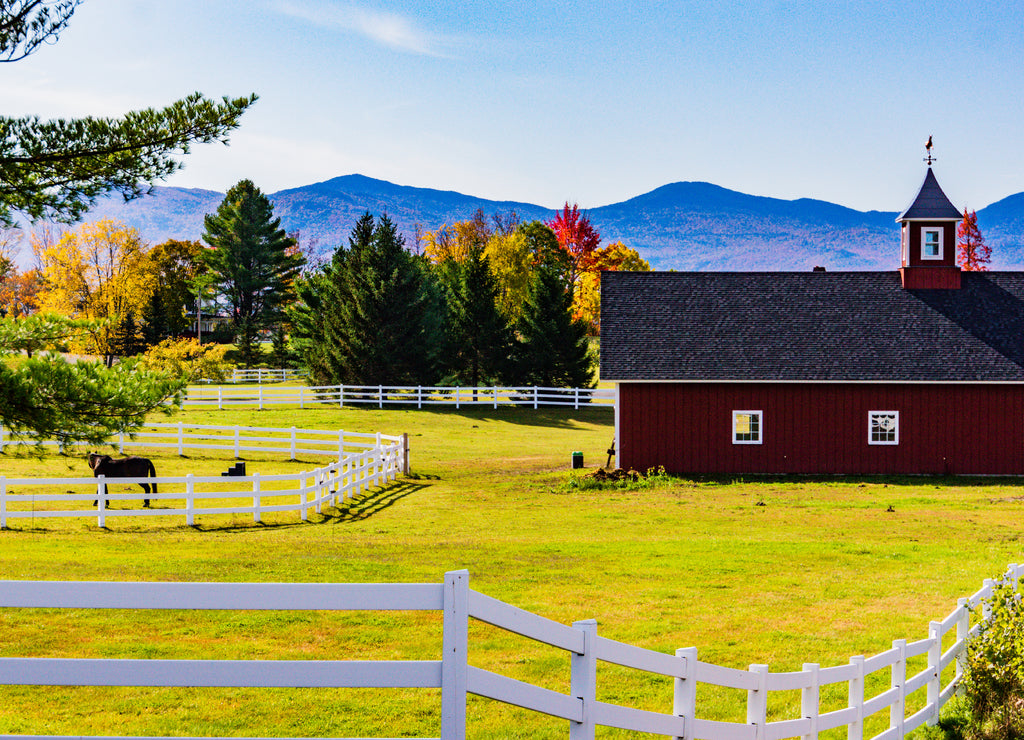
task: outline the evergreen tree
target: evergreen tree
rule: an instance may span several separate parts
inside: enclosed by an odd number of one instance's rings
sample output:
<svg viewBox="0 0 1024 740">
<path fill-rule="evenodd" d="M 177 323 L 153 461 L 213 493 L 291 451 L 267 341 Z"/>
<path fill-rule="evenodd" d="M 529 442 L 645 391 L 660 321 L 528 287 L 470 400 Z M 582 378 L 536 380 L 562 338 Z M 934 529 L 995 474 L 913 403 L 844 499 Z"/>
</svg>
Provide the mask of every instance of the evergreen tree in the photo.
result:
<svg viewBox="0 0 1024 740">
<path fill-rule="evenodd" d="M 242 180 L 230 189 L 215 213 L 206 215 L 204 239 L 211 248 L 204 253 L 206 263 L 216 280 L 214 284 L 227 302 L 243 363 L 249 368 L 254 364 L 258 351 L 258 336 L 262 330 L 275 326 L 283 320 L 285 307 L 294 300 L 294 282 L 305 262 L 295 243 L 280 226 L 280 218 L 274 218 L 272 204 L 250 180 Z"/>
<path fill-rule="evenodd" d="M 142 315 L 142 342 L 148 347 L 158 344 L 169 337 L 168 322 L 162 299 L 162 292 L 157 290 L 152 293 L 148 302 L 143 308 Z"/>
<path fill-rule="evenodd" d="M 484 252 L 484 244 L 472 246 L 462 261 L 448 259 L 438 265 L 438 278 L 443 289 L 448 311 L 448 346 L 446 351 L 451 382 L 473 386 L 503 382 L 510 374 L 511 367 L 512 335 L 511 329 L 499 308 L 499 291 Z"/>
<path fill-rule="evenodd" d="M 124 318 L 117 322 L 114 332 L 113 339 L 111 343 L 114 353 L 122 357 L 133 357 L 143 351 L 144 345 L 142 333 L 132 311 L 128 311 Z"/>
<path fill-rule="evenodd" d="M 534 272 L 529 298 L 518 326 L 519 339 L 516 355 L 516 382 L 528 385 L 576 388 L 593 387 L 594 376 L 587 335 L 588 327 L 585 321 L 574 319 L 572 311 L 573 293 L 566 290 L 564 279 L 556 267 L 541 265 Z"/>
<path fill-rule="evenodd" d="M 227 142 L 229 132 L 237 127 L 240 116 L 256 99 L 256 95 L 217 102 L 195 93 L 164 108 L 133 111 L 120 118 L 93 118 L 42 120 L 34 116 L 0 119 L 0 225 L 13 225 L 19 212 L 32 221 L 48 219 L 72 223 L 84 214 L 101 194 L 119 192 L 126 200 L 147 193 L 152 182 L 165 178 L 182 167 L 177 155 L 188 153 L 193 143 Z M 0 62 L 18 62 L 48 43 L 54 42 L 69 22 L 80 0 L 5 0 L 0 3 Z"/>
<path fill-rule="evenodd" d="M 371 214 L 365 213 L 353 228 L 347 249 L 338 248 L 329 266 L 303 280 L 300 291 L 303 306 L 290 313 L 293 324 L 293 345 L 298 348 L 307 371 L 319 382 L 370 385 L 424 384 L 435 381 L 439 352 L 440 309 L 430 285 L 423 261 L 408 252 L 392 221 L 385 214 L 376 224 Z"/>
</svg>

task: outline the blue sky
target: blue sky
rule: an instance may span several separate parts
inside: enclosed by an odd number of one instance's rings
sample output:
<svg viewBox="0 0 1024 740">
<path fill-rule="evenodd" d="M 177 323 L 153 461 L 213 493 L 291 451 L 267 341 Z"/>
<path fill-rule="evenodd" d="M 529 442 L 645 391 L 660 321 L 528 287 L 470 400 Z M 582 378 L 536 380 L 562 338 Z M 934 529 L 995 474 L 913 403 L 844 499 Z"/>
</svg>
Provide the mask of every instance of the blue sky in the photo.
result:
<svg viewBox="0 0 1024 740">
<path fill-rule="evenodd" d="M 22 62 L 0 66 L 0 93 L 5 115 L 117 115 L 135 107 L 160 106 L 198 89 L 209 96 L 260 94 L 229 146 L 199 146 L 168 184 L 223 190 L 247 176 L 267 193 L 354 173 L 411 185 L 555 207 L 567 199 L 587 208 L 618 202 L 674 181 L 707 181 L 747 193 L 784 198 L 814 197 L 860 209 L 901 210 L 913 197 L 924 176 L 924 141 L 934 135 L 937 177 L 956 206 L 978 208 L 1024 189 L 1024 4 L 1000 2 L 579 2 L 384 2 L 325 0 L 85 0 L 59 42 Z"/>
</svg>

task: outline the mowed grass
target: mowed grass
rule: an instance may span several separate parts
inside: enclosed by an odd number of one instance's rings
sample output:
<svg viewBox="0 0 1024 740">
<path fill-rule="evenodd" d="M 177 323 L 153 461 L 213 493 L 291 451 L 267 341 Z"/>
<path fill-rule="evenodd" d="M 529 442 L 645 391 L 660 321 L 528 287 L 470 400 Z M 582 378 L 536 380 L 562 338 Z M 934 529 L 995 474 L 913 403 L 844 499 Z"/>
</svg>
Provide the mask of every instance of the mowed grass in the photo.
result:
<svg viewBox="0 0 1024 740">
<path fill-rule="evenodd" d="M 799 670 L 804 662 L 833 665 L 890 648 L 893 638 L 923 639 L 928 625 L 1010 563 L 1021 560 L 1020 528 L 1024 491 L 1021 479 L 847 479 L 680 480 L 640 490 L 575 488 L 568 485 L 570 452 L 582 450 L 589 468 L 602 464 L 613 433 L 610 409 L 542 410 L 501 408 L 453 410 L 341 409 L 185 412 L 177 417 L 187 423 L 335 429 L 410 434 L 413 476 L 299 523 L 297 515 L 281 515 L 259 526 L 243 515 L 201 518 L 189 529 L 180 517 L 111 519 L 103 531 L 90 519 L 15 521 L 0 536 L 0 571 L 5 579 L 357 582 L 441 582 L 445 571 L 467 568 L 473 589 L 563 623 L 594 617 L 603 636 L 662 651 L 696 645 L 703 660 L 742 669 L 765 662 L 775 671 Z M 151 735 L 418 737 L 439 735 L 440 696 L 437 690 L 275 690 L 0 687 L 0 733 Z M 430 613 L 156 612 L 0 609 L 0 656 L 434 660 L 440 656 L 440 615 Z M 568 655 L 476 623 L 470 633 L 470 663 L 562 692 L 569 688 Z M 472 738 L 565 738 L 567 723 L 470 697 L 468 726 Z M 597 698 L 664 712 L 671 711 L 672 681 L 602 664 Z M 7 477 L 90 474 L 82 458 L 7 453 L 0 462 Z M 227 456 L 149 452 L 161 476 L 221 470 L 233 461 Z M 704 718 L 745 721 L 745 692 L 699 688 L 697 713 Z M 286 462 L 281 455 L 247 455 L 249 472 L 274 473 L 313 467 L 320 459 Z M 770 720 L 798 716 L 799 695 L 773 697 Z M 823 711 L 845 704 L 845 690 L 823 692 Z M 622 731 L 599 730 L 599 737 L 634 737 Z M 868 689 L 888 687 L 888 674 L 881 674 Z M 867 728 L 877 733 L 887 719 Z"/>
</svg>

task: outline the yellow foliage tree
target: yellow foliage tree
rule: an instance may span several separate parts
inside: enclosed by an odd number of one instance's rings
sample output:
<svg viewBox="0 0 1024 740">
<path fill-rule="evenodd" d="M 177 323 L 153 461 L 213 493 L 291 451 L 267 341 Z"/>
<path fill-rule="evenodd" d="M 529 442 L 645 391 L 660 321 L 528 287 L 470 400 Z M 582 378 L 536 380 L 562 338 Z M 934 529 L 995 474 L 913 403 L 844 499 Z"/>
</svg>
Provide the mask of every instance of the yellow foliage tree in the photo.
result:
<svg viewBox="0 0 1024 740">
<path fill-rule="evenodd" d="M 594 269 L 581 273 L 576 285 L 573 298 L 573 309 L 574 317 L 582 319 L 591 327 L 595 335 L 600 333 L 600 271 L 650 271 L 650 264 L 641 258 L 637 250 L 626 247 L 620 240 L 594 251 Z"/>
<path fill-rule="evenodd" d="M 228 346 L 219 344 L 209 344 L 201 345 L 197 339 L 172 339 L 164 341 L 150 348 L 143 357 L 143 365 L 152 370 L 165 372 L 173 377 L 191 382 L 206 380 L 224 382 L 233 366 L 224 359 Z"/>
<path fill-rule="evenodd" d="M 488 241 L 484 253 L 488 260 L 490 270 L 497 284 L 499 308 L 513 326 L 518 321 L 522 314 L 529 295 L 534 258 L 528 238 L 520 231 L 516 230 L 507 234 L 495 233 Z"/>
<path fill-rule="evenodd" d="M 450 226 L 446 224 L 434 231 L 425 231 L 422 236 L 425 256 L 435 265 L 450 260 L 461 263 L 476 249 L 483 249 L 491 237 L 492 233 L 482 209 L 478 209 L 472 219 L 455 223 Z"/>
<path fill-rule="evenodd" d="M 48 240 L 32 239 L 32 247 L 41 270 L 43 283 L 38 300 L 41 310 L 77 318 L 107 319 L 103 330 L 94 335 L 94 351 L 105 356 L 109 366 L 114 357 L 113 342 L 118 320 L 131 315 L 138 317 L 155 287 L 156 278 L 146 253 L 146 246 L 136 230 L 116 221 L 108 219 L 85 224 L 65 233 L 55 244 Z"/>
</svg>

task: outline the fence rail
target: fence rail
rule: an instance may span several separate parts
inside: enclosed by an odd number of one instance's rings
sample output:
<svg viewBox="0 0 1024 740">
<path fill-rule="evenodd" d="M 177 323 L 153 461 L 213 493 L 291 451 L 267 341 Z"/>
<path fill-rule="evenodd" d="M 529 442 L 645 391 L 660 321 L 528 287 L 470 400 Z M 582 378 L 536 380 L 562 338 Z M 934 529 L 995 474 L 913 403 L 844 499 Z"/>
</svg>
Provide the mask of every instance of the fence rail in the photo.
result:
<svg viewBox="0 0 1024 740">
<path fill-rule="evenodd" d="M 510 387 L 386 386 L 379 385 L 369 386 L 342 385 L 338 386 L 261 386 L 255 387 L 219 386 L 190 386 L 183 404 L 190 407 L 215 407 L 219 409 L 235 406 L 257 406 L 261 409 L 270 405 L 324 406 L 373 405 L 379 408 L 396 405 L 423 407 L 442 405 L 460 407 L 465 406 L 513 406 L 530 408 L 551 407 L 581 407 L 592 406 L 611 409 L 614 403 L 614 390 L 585 388 Z"/>
<path fill-rule="evenodd" d="M 288 453 L 293 461 L 300 455 L 326 455 L 338 458 L 327 465 L 292 474 L 235 476 L 187 476 L 131 478 L 0 478 L 0 529 L 6 529 L 10 519 L 95 517 L 100 528 L 112 517 L 159 516 L 183 516 L 188 527 L 194 525 L 196 516 L 214 514 L 252 514 L 254 522 L 262 522 L 262 515 L 273 512 L 298 512 L 302 521 L 307 521 L 309 511 L 337 505 L 376 486 L 384 485 L 409 472 L 408 435 L 363 434 L 354 432 L 233 426 L 229 427 L 179 424 L 149 424 L 133 438 L 122 436 L 112 441 L 122 453 L 127 448 L 174 448 L 180 456 L 186 449 L 231 450 L 237 460 L 246 451 Z M 128 509 L 110 508 L 110 504 L 142 500 L 159 502 L 159 508 Z M 136 486 L 144 483 L 159 486 L 159 492 L 111 492 L 110 486 Z M 38 443 L 34 440 L 10 439 L 0 427 L 0 453 L 9 445 Z M 87 493 L 67 493 L 69 485 L 95 489 Z M 80 508 L 49 508 L 54 504 L 76 505 Z M 54 493 L 38 493 L 39 489 L 54 488 Z M 49 440 L 42 444 L 61 444 Z M 29 488 L 32 493 L 18 493 Z"/>
<path fill-rule="evenodd" d="M 848 664 L 824 668 L 808 662 L 800 672 L 771 673 L 766 665 L 751 665 L 748 672 L 701 662 L 693 646 L 669 655 L 598 637 L 595 620 L 576 621 L 570 628 L 470 590 L 468 571 L 447 572 L 444 584 L 327 584 L 0 582 L 0 608 L 237 609 L 409 610 L 443 611 L 442 655 L 438 661 L 284 661 L 152 660 L 0 658 L 0 684 L 62 686 L 398 687 L 441 688 L 440 740 L 464 740 L 466 733 L 466 697 L 473 694 L 566 720 L 570 740 L 593 740 L 597 725 L 691 740 L 778 740 L 791 737 L 817 737 L 821 732 L 845 726 L 850 740 L 864 738 L 864 719 L 888 711 L 890 725 L 873 740 L 897 740 L 924 723 L 932 724 L 962 678 L 961 664 L 969 633 L 980 629 L 980 622 L 970 627 L 971 611 L 992 595 L 996 582 L 989 580 L 972 597 L 963 599 L 943 621 L 930 623 L 929 637 L 912 643 L 896 639 L 892 648 L 872 657 L 853 656 Z M 475 619 L 570 653 L 570 687 L 568 695 L 467 665 L 469 619 Z M 598 661 L 675 678 L 672 712 L 648 711 L 596 700 Z M 698 718 L 697 684 L 747 690 L 747 722 L 739 723 Z M 801 691 L 800 717 L 767 722 L 771 692 Z M 821 713 L 822 686 L 848 684 L 848 707 Z M 890 672 L 890 689 L 865 698 L 865 678 L 881 670 Z M 926 704 L 911 716 L 906 716 L 906 698 L 922 689 L 927 692 Z M 927 655 L 928 667 L 908 677 L 907 659 Z M 1005 578 L 1015 584 L 1024 572 L 1024 566 L 1010 565 Z M 955 676 L 942 686 L 943 671 L 956 661 Z M 943 639 L 955 628 L 955 642 L 943 653 Z"/>
</svg>

